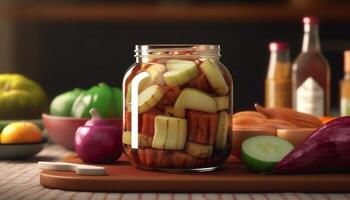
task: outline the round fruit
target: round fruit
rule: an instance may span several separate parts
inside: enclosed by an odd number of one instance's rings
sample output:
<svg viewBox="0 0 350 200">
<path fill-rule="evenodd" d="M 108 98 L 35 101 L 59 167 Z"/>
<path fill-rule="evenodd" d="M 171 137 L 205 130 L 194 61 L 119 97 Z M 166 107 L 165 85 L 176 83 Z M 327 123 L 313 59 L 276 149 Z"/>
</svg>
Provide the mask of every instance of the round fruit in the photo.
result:
<svg viewBox="0 0 350 200">
<path fill-rule="evenodd" d="M 1 74 L 0 77 L 0 119 L 8 120 L 17 119 L 35 119 L 40 118 L 41 113 L 47 109 L 48 103 L 48 99 L 42 87 L 35 82 L 22 75 L 18 74 Z"/>
<path fill-rule="evenodd" d="M 63 93 L 55 97 L 51 103 L 50 108 L 50 112 L 52 115 L 61 116 L 70 116 L 71 112 L 71 109 L 75 100 L 80 94 L 84 92 L 84 90 L 77 88 L 76 89 L 69 91 Z"/>
<path fill-rule="evenodd" d="M 294 148 L 292 144 L 287 141 L 277 137 L 273 136 L 257 136 L 249 138 L 242 143 L 242 151 L 241 149 L 243 160 L 250 171 L 257 172 L 267 172 L 272 171 L 273 167 L 285 156 Z"/>
<path fill-rule="evenodd" d="M 24 143 L 32 143 L 41 141 L 42 137 L 41 132 L 38 126 L 33 123 L 29 122 L 15 122 L 6 126 L 3 130 L 1 135 L 1 143 L 3 144 Z"/>
</svg>

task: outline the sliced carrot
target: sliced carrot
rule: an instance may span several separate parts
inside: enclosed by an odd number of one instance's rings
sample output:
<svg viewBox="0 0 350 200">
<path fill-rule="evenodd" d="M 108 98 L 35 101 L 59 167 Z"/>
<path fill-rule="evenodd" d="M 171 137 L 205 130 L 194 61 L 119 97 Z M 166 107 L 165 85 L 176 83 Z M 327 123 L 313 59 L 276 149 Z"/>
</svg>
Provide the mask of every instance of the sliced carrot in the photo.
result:
<svg viewBox="0 0 350 200">
<path fill-rule="evenodd" d="M 145 148 L 139 148 L 138 151 L 138 155 L 140 162 L 142 166 L 147 166 L 147 156 L 145 150 Z"/>
<path fill-rule="evenodd" d="M 131 125 L 132 127 L 131 118 L 131 112 L 126 112 L 125 115 L 125 127 L 124 127 L 127 131 L 131 131 Z M 142 126 L 142 121 L 141 116 L 140 114 L 138 120 L 138 126 L 140 130 Z"/>
<path fill-rule="evenodd" d="M 140 159 L 138 154 L 138 150 L 134 150 L 130 148 L 132 147 L 129 145 L 124 145 L 124 147 L 126 155 L 133 164 L 138 164 L 136 165 L 140 164 Z"/>
<path fill-rule="evenodd" d="M 173 167 L 178 168 L 184 168 L 182 169 L 191 168 L 199 168 L 213 165 L 213 159 L 209 158 L 204 159 L 202 158 L 196 158 L 182 151 L 174 151 L 173 154 L 172 159 L 172 163 Z"/>
<path fill-rule="evenodd" d="M 131 131 L 131 112 L 126 112 L 125 115 L 125 127 L 124 128 L 129 131 Z"/>
<path fill-rule="evenodd" d="M 156 109 L 151 109 L 151 110 L 146 112 L 142 114 L 142 122 L 141 133 L 145 135 L 153 137 L 154 135 L 154 120 L 156 116 L 162 114 L 162 112 Z"/>
<path fill-rule="evenodd" d="M 207 80 L 204 74 L 202 72 L 199 76 L 188 83 L 189 86 L 195 88 L 208 92 L 211 92 L 211 89 Z"/>
<path fill-rule="evenodd" d="M 164 86 L 165 93 L 162 98 L 158 103 L 156 106 L 159 109 L 164 111 L 167 106 L 172 106 L 175 102 L 177 98 L 180 94 L 181 93 L 181 89 L 178 87 L 176 87 Z"/>
<path fill-rule="evenodd" d="M 150 148 L 146 148 L 144 149 L 139 149 L 139 154 L 140 160 L 142 165 L 147 167 L 164 168 L 171 168 L 172 166 L 172 151 L 168 151 L 160 150 Z"/>
<path fill-rule="evenodd" d="M 189 127 L 189 129 L 188 134 L 189 132 L 188 139 L 189 141 L 204 144 L 213 144 L 216 142 L 217 122 L 217 114 L 208 113 L 197 111 L 192 111 L 192 110 L 187 112 Z"/>
</svg>

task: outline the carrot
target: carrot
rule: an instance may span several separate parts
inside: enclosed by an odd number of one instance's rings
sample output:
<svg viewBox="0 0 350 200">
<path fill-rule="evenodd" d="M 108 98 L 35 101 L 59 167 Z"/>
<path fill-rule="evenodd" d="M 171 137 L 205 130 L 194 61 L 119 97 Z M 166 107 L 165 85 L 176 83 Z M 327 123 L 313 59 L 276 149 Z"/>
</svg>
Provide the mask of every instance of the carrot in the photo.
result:
<svg viewBox="0 0 350 200">
<path fill-rule="evenodd" d="M 145 150 L 145 148 L 139 148 L 138 151 L 138 155 L 140 162 L 142 166 L 147 166 L 147 156 Z"/>
<path fill-rule="evenodd" d="M 172 166 L 176 168 L 184 168 L 182 169 L 189 168 L 198 168 L 207 166 L 211 164 L 212 163 L 212 159 L 210 158 L 204 159 L 200 158 L 196 158 L 182 151 L 175 151 L 173 152 L 172 161 Z"/>
<path fill-rule="evenodd" d="M 208 113 L 197 111 L 189 111 L 187 112 L 189 127 L 189 129 L 188 134 L 189 132 L 188 139 L 189 141 L 198 143 L 203 144 L 215 144 L 216 140 L 217 124 L 217 114 Z"/>
<path fill-rule="evenodd" d="M 172 106 L 175 102 L 177 98 L 180 94 L 181 93 L 181 89 L 178 87 L 176 87 L 164 86 L 165 93 L 162 98 L 158 103 L 156 106 L 159 109 L 163 111 L 165 110 L 165 107 L 170 106 Z"/>
<path fill-rule="evenodd" d="M 153 137 L 154 135 L 154 120 L 156 116 L 161 114 L 163 113 L 156 109 L 151 109 L 151 110 L 146 112 L 142 114 L 142 120 L 141 133 L 145 135 Z"/>
<path fill-rule="evenodd" d="M 136 164 L 140 164 L 140 159 L 138 155 L 138 151 L 136 150 L 132 150 L 130 145 L 124 145 L 124 147 L 126 155 L 132 163 L 138 165 Z"/>
<path fill-rule="evenodd" d="M 125 115 L 125 125 L 124 129 L 128 130 L 126 131 L 131 131 L 131 125 L 132 127 L 131 118 L 131 112 L 126 112 Z M 138 120 L 138 124 L 139 130 L 142 126 L 142 122 L 141 115 L 140 114 Z"/>
<path fill-rule="evenodd" d="M 211 89 L 207 80 L 204 74 L 202 72 L 199 76 L 188 83 L 189 86 L 195 88 L 206 91 L 207 92 L 211 92 Z"/>
<path fill-rule="evenodd" d="M 131 112 L 126 112 L 125 115 L 125 127 L 124 128 L 129 131 L 131 131 Z"/>
<path fill-rule="evenodd" d="M 146 148 L 144 149 L 139 149 L 139 154 L 140 160 L 142 165 L 147 167 L 164 168 L 171 168 L 172 166 L 172 151 L 157 150 L 155 149 L 150 148 Z"/>
</svg>

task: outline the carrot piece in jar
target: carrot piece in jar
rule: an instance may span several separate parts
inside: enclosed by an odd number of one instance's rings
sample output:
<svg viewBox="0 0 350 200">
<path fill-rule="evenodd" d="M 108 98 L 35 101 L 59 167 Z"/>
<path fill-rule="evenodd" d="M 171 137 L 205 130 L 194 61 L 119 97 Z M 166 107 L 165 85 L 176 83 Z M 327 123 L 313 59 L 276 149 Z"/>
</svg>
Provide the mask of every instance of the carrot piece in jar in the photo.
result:
<svg viewBox="0 0 350 200">
<path fill-rule="evenodd" d="M 124 145 L 124 147 L 126 155 L 133 164 L 140 164 L 140 159 L 138 153 L 138 151 L 136 150 L 132 150 L 130 145 Z"/>
<path fill-rule="evenodd" d="M 204 74 L 202 72 L 199 76 L 188 83 L 189 86 L 195 88 L 208 92 L 211 92 L 211 89 L 207 80 Z"/>
<path fill-rule="evenodd" d="M 142 165 L 147 167 L 166 168 L 171 168 L 172 166 L 172 151 L 155 150 L 155 149 L 150 148 L 146 148 L 144 149 L 139 149 L 139 154 L 140 160 Z"/>
<path fill-rule="evenodd" d="M 187 112 L 188 119 L 189 125 L 189 132 L 188 139 L 189 141 L 198 143 L 203 144 L 215 144 L 216 140 L 217 122 L 218 119 L 217 114 L 201 112 L 199 111 L 192 111 L 192 110 Z"/>
<path fill-rule="evenodd" d="M 183 169 L 190 168 L 197 168 L 204 167 L 212 164 L 212 159 L 210 158 L 204 159 L 200 158 L 196 158 L 182 151 L 175 151 L 174 153 L 173 151 L 172 162 L 172 166 L 176 168 L 185 168 Z"/>
<path fill-rule="evenodd" d="M 125 115 L 125 129 L 129 131 L 131 131 L 131 112 L 126 112 Z"/>
<path fill-rule="evenodd" d="M 178 87 L 176 87 L 164 86 L 165 93 L 162 98 L 158 103 L 156 106 L 159 109 L 164 111 L 167 106 L 172 106 L 175 102 L 177 98 L 180 94 L 181 93 L 181 89 Z"/>
<path fill-rule="evenodd" d="M 195 157 L 191 156 L 188 154 L 182 151 L 175 151 L 172 158 L 172 163 L 174 167 L 179 168 L 192 168 L 197 166 L 197 159 Z"/>
<path fill-rule="evenodd" d="M 154 135 L 154 121 L 156 116 L 161 114 L 163 113 L 156 109 L 151 109 L 151 110 L 146 112 L 142 114 L 142 120 L 141 133 L 145 135 L 153 137 Z"/>
<path fill-rule="evenodd" d="M 131 118 L 131 112 L 126 112 L 125 115 L 125 127 L 124 127 L 127 131 L 131 131 L 131 125 L 132 127 Z M 138 125 L 139 131 L 142 126 L 142 122 L 141 115 L 139 115 L 138 121 Z"/>
</svg>

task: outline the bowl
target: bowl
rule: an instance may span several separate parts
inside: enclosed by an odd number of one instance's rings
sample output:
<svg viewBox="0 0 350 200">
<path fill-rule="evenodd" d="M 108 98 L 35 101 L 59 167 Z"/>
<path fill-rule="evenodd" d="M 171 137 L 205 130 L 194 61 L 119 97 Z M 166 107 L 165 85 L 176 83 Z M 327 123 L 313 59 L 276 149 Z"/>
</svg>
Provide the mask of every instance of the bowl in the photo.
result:
<svg viewBox="0 0 350 200">
<path fill-rule="evenodd" d="M 0 144 L 0 160 L 13 160 L 24 159 L 32 157 L 41 151 L 45 146 L 47 142 L 47 140 L 44 136 L 43 138 L 40 142 L 32 143 L 28 143 L 8 144 Z"/>
<path fill-rule="evenodd" d="M 69 150 L 74 150 L 74 140 L 76 131 L 79 127 L 84 125 L 86 121 L 90 119 L 91 118 L 82 118 L 66 117 L 49 115 L 44 113 L 42 116 L 43 121 L 44 125 L 45 128 L 48 133 L 49 137 L 53 142 L 58 144 L 64 147 Z M 122 125 L 122 119 L 120 118 L 108 118 L 109 121 L 119 127 L 123 126 Z"/>
<path fill-rule="evenodd" d="M 9 124 L 15 122 L 22 121 L 31 122 L 35 124 L 42 130 L 44 129 L 42 128 L 44 128 L 42 119 L 20 119 L 18 120 L 0 120 L 0 130 L 1 132 L 3 128 Z"/>
<path fill-rule="evenodd" d="M 277 129 L 277 136 L 290 142 L 295 147 L 303 143 L 310 135 L 316 131 L 316 128 L 294 128 L 292 129 Z"/>
<path fill-rule="evenodd" d="M 245 140 L 251 137 L 262 135 L 267 135 L 276 136 L 276 130 L 271 128 L 261 127 L 254 127 L 250 128 L 233 128 L 232 131 L 232 154 L 238 158 L 241 158 L 241 145 L 243 142 Z"/>
</svg>

